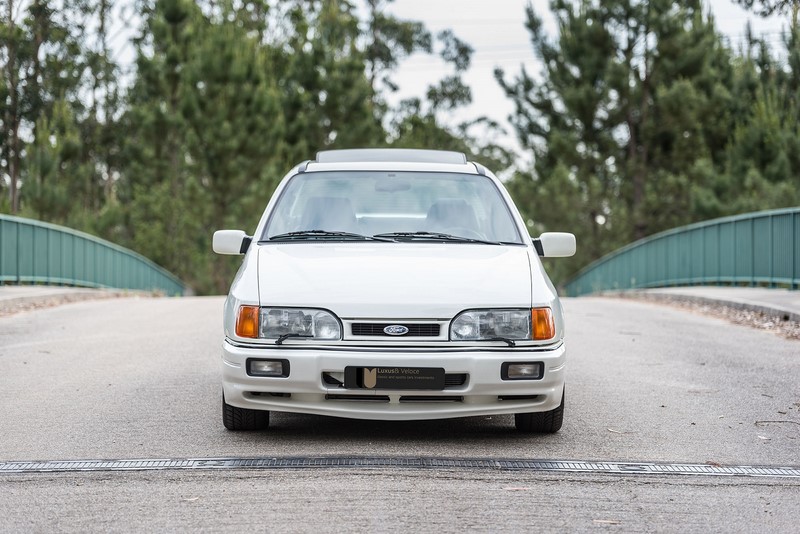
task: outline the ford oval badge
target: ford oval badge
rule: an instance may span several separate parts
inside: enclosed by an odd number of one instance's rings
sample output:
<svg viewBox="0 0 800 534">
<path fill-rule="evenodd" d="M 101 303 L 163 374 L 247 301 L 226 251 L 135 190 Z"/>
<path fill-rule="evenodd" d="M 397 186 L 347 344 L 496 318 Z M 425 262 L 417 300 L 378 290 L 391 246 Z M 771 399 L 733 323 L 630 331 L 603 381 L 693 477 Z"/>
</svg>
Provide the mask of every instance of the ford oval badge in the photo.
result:
<svg viewBox="0 0 800 534">
<path fill-rule="evenodd" d="M 395 336 L 399 336 L 407 334 L 409 330 L 406 326 L 400 325 L 388 325 L 383 330 L 385 334 Z"/>
</svg>

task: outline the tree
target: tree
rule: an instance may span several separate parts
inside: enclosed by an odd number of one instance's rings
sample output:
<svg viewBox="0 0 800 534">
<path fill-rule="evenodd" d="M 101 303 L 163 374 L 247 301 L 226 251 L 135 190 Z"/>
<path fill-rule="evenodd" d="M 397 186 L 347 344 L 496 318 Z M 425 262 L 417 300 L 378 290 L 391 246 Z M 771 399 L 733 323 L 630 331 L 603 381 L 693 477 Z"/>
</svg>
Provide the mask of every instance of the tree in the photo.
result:
<svg viewBox="0 0 800 534">
<path fill-rule="evenodd" d="M 128 108 L 122 119 L 123 128 L 128 132 L 128 140 L 123 145 L 123 161 L 118 193 L 123 209 L 123 222 L 113 240 L 130 247 L 182 277 L 194 287 L 207 283 L 208 271 L 196 269 L 197 238 L 204 236 L 198 222 L 203 219 L 210 204 L 201 194 L 200 182 L 203 177 L 197 175 L 190 155 L 187 136 L 188 126 L 183 114 L 188 83 L 186 76 L 192 47 L 196 45 L 202 15 L 196 5 L 188 0 L 159 0 L 142 6 L 142 31 L 135 41 L 137 50 L 135 82 L 128 97 Z"/>
<path fill-rule="evenodd" d="M 554 2 L 552 6 L 557 17 L 559 28 L 558 42 L 551 42 L 532 6 L 527 8 L 527 26 L 531 34 L 534 49 L 544 68 L 538 78 L 523 68 L 516 81 L 506 82 L 502 70 L 495 71 L 498 81 L 515 104 L 515 113 L 510 118 L 521 144 L 533 155 L 533 168 L 518 171 L 508 185 L 528 221 L 532 233 L 537 234 L 544 230 L 568 230 L 575 233 L 581 244 L 577 258 L 568 270 L 585 263 L 622 242 L 615 231 L 624 210 L 620 203 L 621 179 L 619 175 L 624 162 L 624 151 L 614 138 L 614 133 L 620 131 L 623 118 L 615 107 L 623 96 L 612 92 L 612 82 L 619 69 L 616 60 L 620 49 L 609 26 L 611 22 L 611 11 L 585 2 L 578 7 L 562 2 Z M 556 280 L 566 273 L 553 272 Z"/>
<path fill-rule="evenodd" d="M 631 48 L 627 69 L 632 75 L 634 89 L 631 93 L 633 105 L 627 106 L 625 122 L 629 135 L 626 148 L 629 188 L 627 202 L 633 226 L 633 238 L 638 239 L 656 232 L 693 221 L 692 196 L 694 190 L 705 188 L 708 175 L 702 171 L 707 167 L 720 168 L 724 163 L 724 153 L 733 124 L 731 113 L 732 100 L 729 88 L 732 80 L 731 53 L 723 44 L 714 28 L 713 20 L 703 16 L 701 2 L 654 1 L 637 7 L 642 11 L 632 11 L 633 18 L 643 17 L 639 37 L 646 43 L 652 41 L 652 46 L 645 45 L 641 58 L 637 61 L 635 49 Z M 621 95 L 630 84 L 624 80 L 617 86 Z"/>
<path fill-rule="evenodd" d="M 286 15 L 292 22 L 292 30 L 279 50 L 284 52 L 274 54 L 274 75 L 281 93 L 286 129 L 284 140 L 287 150 L 287 164 L 310 158 L 316 151 L 334 147 L 368 146 L 383 143 L 383 132 L 373 103 L 372 92 L 366 74 L 366 59 L 359 47 L 360 30 L 353 3 L 339 0 L 292 1 Z"/>
<path fill-rule="evenodd" d="M 0 169 L 4 175 L 0 188 L 8 187 L 8 211 L 25 215 L 31 214 L 50 221 L 65 223 L 84 229 L 92 226 L 104 202 L 102 179 L 104 163 L 112 158 L 112 144 L 106 124 L 116 109 L 116 67 L 109 58 L 107 46 L 92 50 L 92 38 L 83 39 L 96 26 L 102 42 L 108 17 L 108 0 L 100 1 L 99 7 L 85 0 L 76 0 L 15 2 L 10 0 L 3 7 L 5 17 L 0 27 L 3 36 L 0 54 L 2 58 L 0 100 L 3 141 L 0 147 Z M 56 200 L 65 193 L 69 198 L 68 204 Z M 85 103 L 87 94 L 91 95 L 91 105 Z M 102 102 L 97 97 L 99 92 L 105 94 Z"/>
<path fill-rule="evenodd" d="M 27 146 L 25 164 L 24 214 L 31 214 L 38 219 L 63 224 L 70 224 L 77 211 L 82 211 L 80 202 L 76 203 L 76 199 L 81 199 L 84 192 L 81 187 L 94 175 L 91 163 L 87 163 L 83 157 L 83 146 L 79 128 L 69 104 L 63 100 L 55 101 L 51 117 L 40 117 L 36 124 L 34 141 Z"/>
<path fill-rule="evenodd" d="M 65 1 L 63 5 L 36 0 L 27 5 L 6 0 L 3 11 L 4 18 L 0 26 L 0 79 L 3 83 L 0 89 L 0 135 L 2 142 L 0 149 L 0 169 L 8 188 L 8 208 L 11 213 L 19 213 L 21 206 L 21 189 L 25 181 L 25 145 L 36 137 L 37 122 L 41 116 L 50 116 L 55 100 L 72 97 L 79 88 L 81 47 L 70 21 L 78 12 L 73 4 Z M 18 21 L 19 12 L 25 13 L 22 20 Z"/>
<path fill-rule="evenodd" d="M 388 110 L 384 92 L 397 92 L 398 87 L 391 78 L 391 74 L 404 59 L 416 52 L 432 53 L 433 48 L 432 36 L 421 22 L 401 20 L 387 13 L 387 6 L 395 0 L 366 0 L 367 14 L 367 30 L 362 37 L 365 41 L 364 50 L 368 78 L 372 92 L 373 103 L 380 117 Z"/>
<path fill-rule="evenodd" d="M 113 22 L 111 12 L 113 5 L 109 0 L 99 0 L 95 2 L 88 2 L 84 9 L 88 18 L 96 22 L 96 37 L 86 43 L 85 60 L 88 79 L 85 83 L 89 86 L 88 105 L 81 126 L 84 149 L 84 161 L 95 168 L 83 184 L 80 197 L 83 213 L 90 214 L 89 221 L 83 221 L 80 226 L 94 226 L 97 231 L 104 233 L 107 229 L 97 224 L 95 215 L 116 203 L 116 186 L 121 165 L 120 150 L 125 134 L 121 129 L 119 121 L 123 111 L 123 88 L 120 81 L 122 77 L 120 66 L 114 62 L 109 41 L 109 27 Z"/>
<path fill-rule="evenodd" d="M 221 228 L 250 226 L 257 219 L 277 182 L 276 162 L 283 162 L 282 142 L 284 126 L 277 80 L 270 77 L 272 66 L 268 52 L 253 35 L 242 34 L 236 15 L 240 11 L 226 5 L 219 15 L 199 21 L 196 40 L 189 53 L 185 67 L 180 113 L 186 128 L 186 147 L 192 162 L 191 169 L 193 182 L 201 189 L 197 192 L 206 205 L 195 225 L 201 234 L 194 236 L 193 243 L 198 249 L 198 261 L 200 265 L 208 261 L 205 252 L 210 249 L 212 232 Z M 234 272 L 228 259 L 215 256 L 211 263 L 211 282 L 214 291 L 225 292 Z M 199 274 L 205 269 L 194 267 Z"/>
<path fill-rule="evenodd" d="M 766 209 L 794 206 L 800 203 L 800 122 L 800 26 L 797 10 L 794 10 L 789 28 L 783 38 L 786 61 L 775 58 L 764 42 L 756 40 L 751 44 L 759 49 L 756 55 L 749 54 L 739 69 L 739 77 L 745 80 L 749 95 L 742 99 L 748 104 L 738 118 L 726 151 L 725 181 L 731 185 L 726 189 L 718 189 L 714 198 L 706 197 L 702 207 L 716 216 Z"/>
<path fill-rule="evenodd" d="M 557 278 L 624 243 L 692 220 L 692 186 L 706 188 L 707 168 L 723 164 L 724 149 L 732 124 L 729 114 L 730 53 L 718 39 L 712 21 L 703 16 L 701 2 L 615 0 L 607 2 L 555 0 L 550 4 L 560 29 L 556 40 L 551 41 L 534 9 L 529 6 L 527 23 L 535 50 L 544 67 L 537 77 L 524 69 L 514 81 L 507 82 L 502 71 L 495 72 L 499 82 L 517 107 L 511 119 L 521 143 L 534 156 L 533 168 L 518 172 L 510 185 L 536 231 L 567 228 L 577 234 L 582 244 L 577 258 L 557 268 Z"/>
<path fill-rule="evenodd" d="M 765 17 L 771 16 L 775 14 L 786 14 L 793 11 L 797 11 L 800 4 L 797 0 L 736 0 L 736 3 L 749 10 L 753 11 L 760 16 Z"/>
</svg>

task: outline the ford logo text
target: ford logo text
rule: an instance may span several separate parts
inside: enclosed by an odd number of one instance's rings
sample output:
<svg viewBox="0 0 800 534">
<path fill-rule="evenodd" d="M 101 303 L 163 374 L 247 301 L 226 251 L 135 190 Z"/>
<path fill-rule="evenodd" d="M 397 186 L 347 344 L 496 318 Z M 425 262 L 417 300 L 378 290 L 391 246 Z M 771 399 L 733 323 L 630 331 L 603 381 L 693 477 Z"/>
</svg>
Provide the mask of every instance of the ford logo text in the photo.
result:
<svg viewBox="0 0 800 534">
<path fill-rule="evenodd" d="M 395 336 L 401 336 L 406 334 L 410 331 L 406 326 L 400 325 L 389 325 L 384 328 L 383 331 L 385 334 Z"/>
</svg>

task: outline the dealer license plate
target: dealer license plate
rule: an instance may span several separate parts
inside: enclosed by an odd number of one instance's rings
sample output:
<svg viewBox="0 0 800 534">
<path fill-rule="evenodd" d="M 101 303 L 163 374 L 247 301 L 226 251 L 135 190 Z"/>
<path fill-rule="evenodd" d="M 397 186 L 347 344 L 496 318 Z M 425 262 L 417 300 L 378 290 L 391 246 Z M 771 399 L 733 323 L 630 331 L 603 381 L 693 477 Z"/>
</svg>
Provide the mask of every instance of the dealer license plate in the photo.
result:
<svg viewBox="0 0 800 534">
<path fill-rule="evenodd" d="M 443 390 L 445 385 L 445 372 L 443 368 L 425 368 L 396 366 L 378 367 L 351 367 L 345 367 L 345 388 L 352 389 L 383 389 L 406 390 Z"/>
</svg>

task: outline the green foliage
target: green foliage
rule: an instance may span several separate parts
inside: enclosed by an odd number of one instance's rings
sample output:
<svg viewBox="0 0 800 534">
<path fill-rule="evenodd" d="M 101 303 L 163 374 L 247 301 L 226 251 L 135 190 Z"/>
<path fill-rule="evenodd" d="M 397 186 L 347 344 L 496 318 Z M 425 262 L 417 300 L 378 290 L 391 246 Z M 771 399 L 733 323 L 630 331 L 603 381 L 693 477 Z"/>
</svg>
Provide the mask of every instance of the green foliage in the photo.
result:
<svg viewBox="0 0 800 534">
<path fill-rule="evenodd" d="M 383 113 L 386 109 L 385 100 L 381 94 L 384 89 L 394 93 L 398 88 L 391 78 L 391 73 L 403 59 L 418 51 L 431 53 L 433 44 L 430 32 L 420 22 L 400 20 L 386 12 L 387 6 L 395 0 L 366 0 L 368 30 L 363 37 L 366 41 L 364 50 L 369 82 L 372 88 L 375 101 Z"/>
<path fill-rule="evenodd" d="M 224 291 L 232 276 L 231 264 L 208 254 L 212 231 L 226 227 L 244 227 L 253 223 L 274 185 L 273 164 L 283 154 L 280 142 L 283 124 L 277 83 L 269 78 L 269 55 L 258 40 L 258 33 L 240 32 L 243 15 L 224 4 L 220 13 L 208 15 L 192 2 L 169 0 L 155 3 L 147 21 L 149 40 L 141 40 L 137 62 L 140 75 L 131 91 L 131 104 L 124 119 L 132 134 L 124 148 L 126 152 L 123 191 L 128 233 L 119 237 L 139 251 L 181 276 L 199 291 Z"/>
<path fill-rule="evenodd" d="M 287 128 L 285 140 L 290 147 L 291 164 L 312 156 L 316 151 L 328 148 L 371 145 L 380 142 L 383 134 L 373 108 L 372 90 L 366 75 L 366 55 L 358 48 L 359 32 L 358 20 L 351 3 L 337 0 L 299 2 L 292 11 L 297 31 L 290 37 L 291 52 L 279 59 L 277 65 L 277 80 L 283 92 L 283 106 Z"/>
<path fill-rule="evenodd" d="M 63 99 L 54 103 L 51 120 L 43 116 L 36 124 L 34 141 L 26 148 L 26 175 L 28 179 L 23 190 L 24 208 L 23 215 L 29 214 L 35 218 L 65 224 L 70 224 L 74 210 L 74 202 L 85 195 L 84 189 L 92 179 L 92 170 L 83 160 L 83 144 L 80 137 L 80 133 L 69 105 Z"/>
<path fill-rule="evenodd" d="M 798 0 L 736 0 L 737 3 L 746 9 L 751 10 L 763 17 L 767 17 L 776 14 L 785 14 L 798 9 Z"/>
<path fill-rule="evenodd" d="M 432 35 L 422 23 L 394 18 L 388 9 L 394 0 L 138 0 L 128 5 L 139 28 L 133 70 L 116 64 L 112 48 L 119 4 L 106 0 L 5 0 L 0 17 L 0 210 L 73 226 L 133 248 L 179 275 L 199 293 L 224 293 L 239 261 L 210 253 L 211 233 L 224 227 L 251 230 L 284 171 L 322 149 L 366 146 L 424 147 L 457 150 L 508 177 L 509 188 L 528 219 L 532 235 L 547 230 L 568 230 L 578 235 L 578 256 L 548 266 L 559 281 L 581 266 L 630 240 L 681 224 L 717 216 L 800 203 L 800 40 L 797 1 L 739 0 L 754 11 L 790 14 L 791 23 L 780 52 L 753 36 L 738 56 L 724 44 L 700 0 L 551 0 L 558 33 L 551 36 L 531 3 L 525 20 L 540 65 L 537 71 L 526 68 L 510 79 L 500 70 L 495 75 L 516 109 L 510 120 L 525 152 L 514 169 L 515 155 L 497 142 L 503 132 L 497 123 L 482 116 L 454 126 L 442 119 L 473 100 L 462 77 L 471 64 L 472 48 L 447 29 Z M 445 61 L 440 78 L 393 108 L 388 97 L 397 87 L 392 74 L 414 52 L 434 55 Z"/>
<path fill-rule="evenodd" d="M 501 70 L 495 75 L 518 109 L 512 118 L 522 145 L 534 155 L 532 167 L 517 171 L 510 185 L 536 231 L 566 229 L 577 234 L 580 254 L 557 268 L 556 277 L 560 279 L 620 245 L 672 227 L 738 209 L 773 207 L 779 191 L 768 184 L 791 181 L 791 143 L 781 132 L 781 121 L 797 125 L 790 106 L 782 100 L 780 111 L 766 100 L 759 105 L 758 86 L 783 71 L 763 48 L 760 59 L 765 68 L 757 75 L 754 60 L 738 60 L 721 40 L 699 2 L 615 0 L 602 2 L 557 0 L 550 3 L 559 25 L 556 41 L 545 33 L 541 19 L 530 6 L 527 23 L 535 50 L 543 65 L 541 73 L 532 76 L 525 69 L 510 83 Z M 743 181 L 747 182 L 752 201 L 742 202 Z M 769 132 L 783 140 L 769 138 Z"/>
<path fill-rule="evenodd" d="M 80 6 L 66 1 L 57 8 L 53 3 L 37 0 L 20 5 L 7 0 L 0 25 L 0 114 L 0 172 L 6 179 L 0 181 L 0 192 L 7 187 L 9 211 L 18 212 L 21 207 L 27 155 L 25 146 L 34 141 L 42 118 L 52 116 L 55 101 L 66 97 L 75 102 L 82 69 L 79 29 L 71 22 L 82 17 Z M 14 18 L 19 11 L 21 20 Z"/>
</svg>

